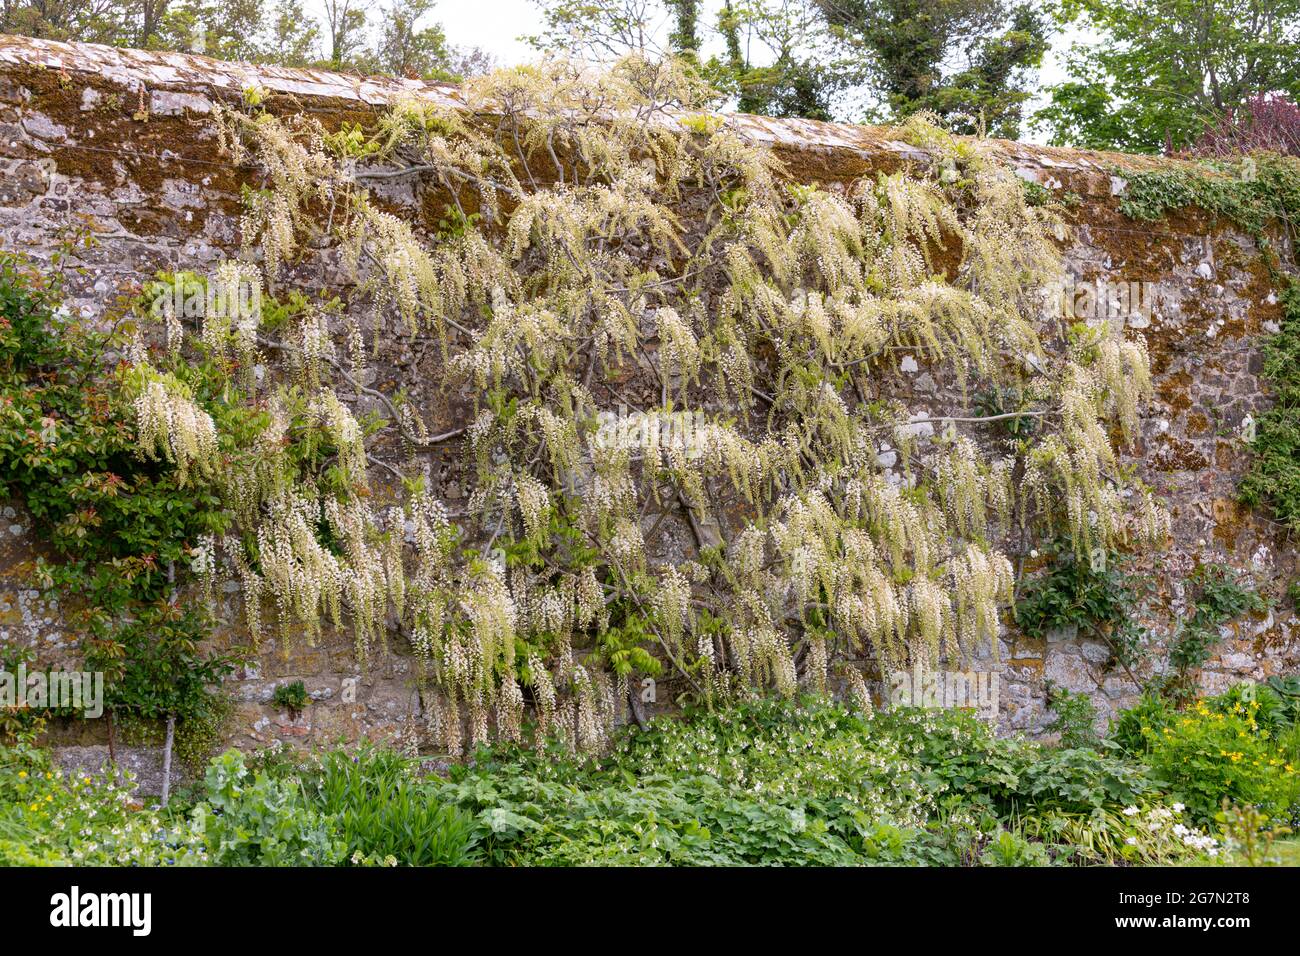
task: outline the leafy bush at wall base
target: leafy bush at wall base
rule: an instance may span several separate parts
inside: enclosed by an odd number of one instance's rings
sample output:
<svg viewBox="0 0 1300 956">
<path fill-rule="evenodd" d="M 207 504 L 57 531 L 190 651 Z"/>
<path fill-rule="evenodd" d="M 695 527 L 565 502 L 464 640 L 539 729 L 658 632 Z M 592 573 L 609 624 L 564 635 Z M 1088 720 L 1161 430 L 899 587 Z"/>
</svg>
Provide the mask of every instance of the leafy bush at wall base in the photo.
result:
<svg viewBox="0 0 1300 956">
<path fill-rule="evenodd" d="M 1251 846 L 1256 833 L 1239 821 L 1268 818 L 1279 833 L 1295 803 L 1294 771 L 1274 759 L 1254 761 L 1279 748 L 1253 715 L 1263 709 L 1237 690 L 1179 712 L 1164 698 L 1135 717 L 1149 750 L 1127 758 L 1118 746 L 1054 747 L 998 736 L 970 712 L 904 709 L 864 716 L 837 705 L 760 700 L 653 722 L 621 736 L 605 758 L 574 755 L 564 744 L 533 750 L 511 745 L 482 750 L 446 775 L 421 777 L 414 762 L 394 751 L 369 747 L 296 759 L 287 750 L 248 757 L 231 750 L 211 762 L 195 807 L 161 819 L 151 810 L 125 809 L 106 815 L 115 827 L 126 812 L 142 859 L 235 865 L 938 865 L 942 866 L 1145 865 L 1222 861 L 1221 821 L 1206 809 L 1229 799 L 1233 846 Z M 41 831 L 40 800 L 21 768 L 41 767 L 42 755 L 29 747 L 0 755 L 0 852 L 16 863 L 100 858 L 107 843 L 95 822 L 83 843 Z"/>
<path fill-rule="evenodd" d="M 212 863 L 224 866 L 317 866 L 338 864 L 345 856 L 330 820 L 320 814 L 305 801 L 299 781 L 293 778 L 278 779 L 261 772 L 250 774 L 239 751 L 230 750 L 212 761 L 205 777 L 205 800 L 193 809 L 193 825 L 206 844 Z"/>
<path fill-rule="evenodd" d="M 472 767 L 457 768 L 438 795 L 474 814 L 481 832 L 486 861 L 499 864 L 878 864 L 985 865 L 1069 860 L 1066 848 L 1052 848 L 1044 855 L 1000 834 L 1026 815 L 1050 812 L 1085 814 L 1097 808 L 1121 809 L 1151 790 L 1140 766 L 1090 750 L 1053 750 L 1018 739 L 1001 739 L 972 715 L 956 711 L 902 710 L 865 717 L 831 705 L 799 706 L 772 701 L 759 701 L 682 720 L 662 719 L 620 741 L 609 758 L 597 764 L 511 750 L 481 752 Z"/>
<path fill-rule="evenodd" d="M 1204 701 L 1163 727 L 1145 729 L 1149 751 L 1146 758 L 1161 789 L 1187 805 L 1190 816 L 1201 823 L 1212 823 L 1225 798 L 1233 803 L 1256 806 L 1271 816 L 1287 816 L 1300 798 L 1300 777 L 1282 749 L 1256 722 L 1257 703 L 1238 704 L 1226 713 L 1212 708 Z"/>
<path fill-rule="evenodd" d="M 133 778 L 128 774 L 119 782 L 104 774 L 68 773 L 53 765 L 46 752 L 21 744 L 14 747 L 0 747 L 0 866 L 39 865 L 107 866 L 136 865 L 146 866 L 201 865 L 210 861 L 203 837 L 185 819 L 168 821 L 156 812 L 140 808 L 131 797 Z"/>
<path fill-rule="evenodd" d="M 212 761 L 193 809 L 175 809 L 167 823 L 148 810 L 129 810 L 147 850 L 170 860 L 228 865 L 893 865 L 984 866 L 1155 864 L 1215 859 L 1218 845 L 1143 763 L 1092 748 L 1057 748 L 993 735 L 988 726 L 964 711 L 904 709 L 867 716 L 833 705 L 757 700 L 729 708 L 655 720 L 643 731 L 629 730 L 605 758 L 578 757 L 566 747 L 485 749 L 445 777 L 420 777 L 413 762 L 391 750 L 366 747 L 296 759 L 286 752 L 251 756 L 228 752 Z M 38 848 L 49 844 L 49 835 L 34 841 L 13 827 L 38 824 L 30 809 L 15 814 L 22 784 L 8 761 L 0 763 L 0 824 Z M 83 855 L 99 861 L 100 831 L 92 828 L 83 848 L 61 847 L 62 858 Z M 36 853 L 17 853 L 3 843 L 15 862 L 39 862 Z M 1256 794 L 1230 780 L 1242 800 Z M 24 760 L 41 760 L 29 747 Z"/>
<path fill-rule="evenodd" d="M 409 761 L 395 753 L 364 745 L 353 754 L 336 751 L 326 755 L 305 777 L 305 790 L 316 810 L 334 821 L 345 847 L 345 856 L 350 862 L 412 866 L 463 866 L 474 862 L 476 836 L 473 819 L 461 810 L 434 801 L 415 776 Z"/>
</svg>

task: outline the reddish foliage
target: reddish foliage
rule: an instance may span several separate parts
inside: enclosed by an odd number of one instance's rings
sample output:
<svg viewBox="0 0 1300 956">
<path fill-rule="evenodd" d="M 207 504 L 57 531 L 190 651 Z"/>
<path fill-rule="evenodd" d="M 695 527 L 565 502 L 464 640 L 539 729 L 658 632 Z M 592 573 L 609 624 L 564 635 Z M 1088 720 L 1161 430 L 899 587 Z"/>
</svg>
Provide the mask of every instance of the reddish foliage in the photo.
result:
<svg viewBox="0 0 1300 956">
<path fill-rule="evenodd" d="M 1228 156 L 1259 150 L 1267 150 L 1285 155 L 1300 156 L 1300 106 L 1283 96 L 1261 94 L 1250 98 L 1242 108 L 1228 113 L 1216 127 L 1208 129 L 1192 149 L 1193 154 L 1209 156 Z"/>
</svg>

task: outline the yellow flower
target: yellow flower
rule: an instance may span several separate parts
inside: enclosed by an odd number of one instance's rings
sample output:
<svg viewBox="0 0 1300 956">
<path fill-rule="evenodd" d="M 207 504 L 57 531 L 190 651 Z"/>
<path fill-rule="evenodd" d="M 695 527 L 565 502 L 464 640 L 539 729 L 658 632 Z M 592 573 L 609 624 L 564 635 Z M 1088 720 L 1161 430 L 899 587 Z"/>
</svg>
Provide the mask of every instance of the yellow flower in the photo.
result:
<svg viewBox="0 0 1300 956">
<path fill-rule="evenodd" d="M 20 779 L 24 779 L 28 776 L 27 775 L 26 771 L 19 771 L 18 776 Z"/>
</svg>

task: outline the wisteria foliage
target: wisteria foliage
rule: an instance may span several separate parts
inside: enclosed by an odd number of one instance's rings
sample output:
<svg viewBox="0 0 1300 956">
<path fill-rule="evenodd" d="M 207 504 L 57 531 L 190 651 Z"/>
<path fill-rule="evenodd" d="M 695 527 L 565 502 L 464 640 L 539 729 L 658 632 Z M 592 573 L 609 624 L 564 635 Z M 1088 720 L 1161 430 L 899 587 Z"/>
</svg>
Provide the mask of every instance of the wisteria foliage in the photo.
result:
<svg viewBox="0 0 1300 956">
<path fill-rule="evenodd" d="M 1166 537 L 1168 518 L 1146 490 L 1123 477 L 1112 438 L 1131 438 L 1151 386 L 1144 343 L 1108 327 L 1062 330 L 1044 318 L 1041 289 L 1060 277 L 1063 227 L 1048 208 L 1028 207 L 1018 181 L 980 143 L 954 140 L 919 117 L 898 132 L 933 160 L 839 184 L 799 182 L 768 152 L 704 112 L 705 94 L 673 65 L 628 61 L 599 76 L 561 62 L 501 72 L 467 83 L 465 111 L 412 99 L 392 105 L 365 150 L 349 148 L 311 119 L 229 108 L 220 115 L 224 143 L 237 161 L 259 167 L 265 188 L 248 191 L 244 261 L 226 267 L 282 289 L 295 261 L 335 244 L 354 290 L 345 314 L 309 307 L 275 331 L 246 320 L 191 332 L 206 348 L 231 349 L 246 367 L 278 356 L 284 374 L 249 384 L 251 401 L 268 411 L 253 453 L 217 458 L 211 420 L 184 390 L 139 355 L 136 409 L 141 455 L 166 457 L 184 472 L 218 476 L 239 531 L 203 545 L 194 565 L 208 577 L 227 571 L 242 582 L 248 627 L 313 640 L 324 626 L 351 628 L 363 664 L 395 633 L 411 642 L 430 688 L 434 728 L 452 751 L 496 737 L 520 741 L 529 709 L 539 730 L 595 750 L 636 697 L 634 677 L 666 669 L 695 698 L 837 688 L 870 707 L 861 666 L 935 665 L 992 646 L 1012 592 L 1014 544 L 1063 528 L 1082 550 Z M 364 385 L 366 354 L 403 335 L 437 342 L 442 390 L 468 397 L 474 409 L 463 429 L 433 435 L 420 407 Z M 979 389 L 1014 385 L 1029 437 L 1007 441 L 994 417 L 899 402 L 905 362 L 950 385 L 947 408 L 970 408 Z M 450 441 L 462 448 L 472 481 L 467 510 L 455 514 L 425 480 L 428 449 Z M 374 189 L 394 181 L 443 200 L 456 226 L 435 233 L 375 202 Z M 637 414 L 692 411 L 687 442 L 643 428 L 635 441 L 599 440 L 614 408 Z M 305 476 L 290 458 L 303 421 L 329 437 L 334 481 Z M 362 397 L 377 398 L 390 413 L 377 451 L 354 409 Z"/>
</svg>

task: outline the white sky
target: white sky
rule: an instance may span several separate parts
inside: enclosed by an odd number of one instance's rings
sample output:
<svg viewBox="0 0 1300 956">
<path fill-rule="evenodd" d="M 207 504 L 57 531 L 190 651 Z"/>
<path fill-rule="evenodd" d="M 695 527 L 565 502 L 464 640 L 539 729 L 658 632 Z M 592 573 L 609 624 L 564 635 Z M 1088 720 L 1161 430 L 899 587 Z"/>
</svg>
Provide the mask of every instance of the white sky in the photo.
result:
<svg viewBox="0 0 1300 956">
<path fill-rule="evenodd" d="M 480 47 L 494 55 L 500 65 L 509 65 L 529 60 L 536 54 L 531 47 L 519 40 L 518 36 L 540 33 L 542 22 L 538 6 L 529 0 L 441 0 L 432 12 L 431 20 L 441 23 L 450 42 L 455 46 Z"/>
</svg>

